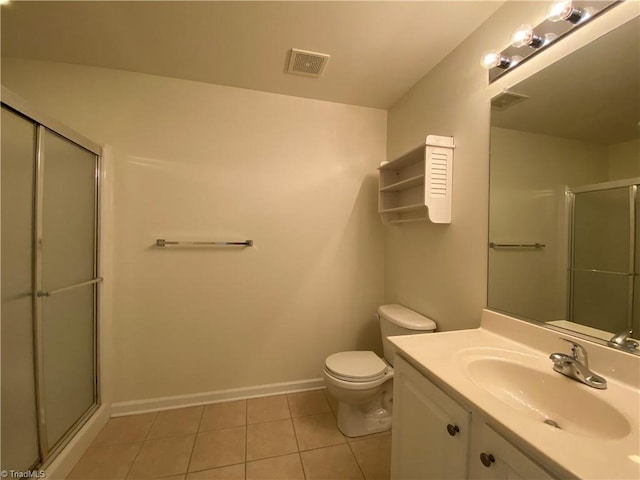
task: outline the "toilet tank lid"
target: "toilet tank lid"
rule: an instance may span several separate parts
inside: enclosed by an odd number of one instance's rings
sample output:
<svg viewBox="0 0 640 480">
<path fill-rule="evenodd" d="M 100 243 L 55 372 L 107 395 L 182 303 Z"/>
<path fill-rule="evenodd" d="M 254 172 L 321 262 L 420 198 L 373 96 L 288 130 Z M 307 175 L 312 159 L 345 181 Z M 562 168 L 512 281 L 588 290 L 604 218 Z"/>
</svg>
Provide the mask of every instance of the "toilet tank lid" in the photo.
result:
<svg viewBox="0 0 640 480">
<path fill-rule="evenodd" d="M 382 317 L 397 325 L 410 330 L 431 331 L 436 330 L 437 326 L 433 320 L 418 313 L 400 304 L 390 304 L 388 305 L 383 305 L 378 308 L 378 314 Z"/>
</svg>

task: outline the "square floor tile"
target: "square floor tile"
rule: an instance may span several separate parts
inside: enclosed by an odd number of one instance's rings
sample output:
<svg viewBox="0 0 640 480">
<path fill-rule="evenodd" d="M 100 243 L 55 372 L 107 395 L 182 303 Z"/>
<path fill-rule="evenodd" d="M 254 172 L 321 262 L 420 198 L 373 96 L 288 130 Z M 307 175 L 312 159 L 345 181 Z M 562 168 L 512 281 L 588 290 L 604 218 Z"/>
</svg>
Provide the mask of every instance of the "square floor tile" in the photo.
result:
<svg viewBox="0 0 640 480">
<path fill-rule="evenodd" d="M 292 417 L 324 413 L 332 412 L 323 390 L 316 390 L 314 391 L 302 392 L 287 395 Z"/>
<path fill-rule="evenodd" d="M 290 413 L 286 395 L 276 395 L 278 396 L 273 396 L 249 399 L 247 405 L 247 423 L 250 424 L 290 418 Z"/>
<path fill-rule="evenodd" d="M 107 445 L 121 443 L 127 443 L 140 442 L 144 441 L 156 416 L 156 412 L 152 413 L 111 418 L 106 424 L 94 441 L 93 445 Z"/>
<path fill-rule="evenodd" d="M 209 405 L 205 407 L 204 412 L 200 426 L 199 431 L 205 431 L 246 425 L 246 419 L 247 403 L 245 399 L 239 401 L 227 402 Z"/>
<path fill-rule="evenodd" d="M 260 423 L 247 426 L 247 461 L 256 460 L 269 457 L 283 455 L 296 452 L 298 451 L 295 435 L 291 419 Z"/>
<path fill-rule="evenodd" d="M 246 480 L 305 480 L 304 474 L 300 458 L 298 453 L 294 453 L 289 455 L 274 457 L 247 463 L 246 470 Z"/>
<path fill-rule="evenodd" d="M 90 447 L 80 459 L 68 476 L 67 478 L 71 480 L 103 479 L 116 480 L 125 479 L 129 470 L 135 459 L 143 443 L 128 443 L 123 444 Z"/>
<path fill-rule="evenodd" d="M 189 468 L 189 472 L 210 469 L 217 467 L 232 465 L 245 462 L 246 426 L 215 430 L 198 433 Z"/>
<path fill-rule="evenodd" d="M 159 438 L 197 433 L 204 407 L 199 407 L 191 407 L 158 412 L 157 416 L 151 428 L 148 439 Z"/>
<path fill-rule="evenodd" d="M 292 418 L 299 446 L 301 451 L 343 443 L 346 443 L 344 435 L 338 430 L 335 417 L 332 413 L 313 415 Z"/>
<path fill-rule="evenodd" d="M 195 440 L 195 435 L 187 435 L 183 436 L 148 440 L 144 442 L 127 478 L 134 479 L 139 479 L 156 478 L 186 473 L 189 461 Z"/>
<path fill-rule="evenodd" d="M 391 450 L 391 435 L 379 436 L 351 442 L 350 445 L 353 453 L 359 465 L 365 476 L 366 480 L 388 480 L 390 476 Z"/>
<path fill-rule="evenodd" d="M 363 476 L 348 445 L 345 444 L 301 452 L 301 456 L 306 476 L 308 480 L 362 480 Z"/>
<path fill-rule="evenodd" d="M 186 479 L 187 480 L 245 480 L 245 463 L 240 464 L 222 467 L 196 472 L 188 473 Z"/>
</svg>

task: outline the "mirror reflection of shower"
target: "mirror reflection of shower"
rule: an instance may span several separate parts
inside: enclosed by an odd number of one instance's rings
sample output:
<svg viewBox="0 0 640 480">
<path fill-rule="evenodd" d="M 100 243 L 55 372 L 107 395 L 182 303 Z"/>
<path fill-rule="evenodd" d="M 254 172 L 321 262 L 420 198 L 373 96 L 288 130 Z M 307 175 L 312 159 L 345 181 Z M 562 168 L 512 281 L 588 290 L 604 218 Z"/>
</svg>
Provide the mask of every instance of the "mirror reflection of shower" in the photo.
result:
<svg viewBox="0 0 640 480">
<path fill-rule="evenodd" d="M 640 270 L 640 196 L 638 192 L 640 178 L 631 179 L 579 187 L 568 190 L 569 212 L 569 251 L 567 320 L 604 332 L 602 337 L 633 328 L 635 338 L 640 332 L 640 281 L 638 277 Z"/>
</svg>

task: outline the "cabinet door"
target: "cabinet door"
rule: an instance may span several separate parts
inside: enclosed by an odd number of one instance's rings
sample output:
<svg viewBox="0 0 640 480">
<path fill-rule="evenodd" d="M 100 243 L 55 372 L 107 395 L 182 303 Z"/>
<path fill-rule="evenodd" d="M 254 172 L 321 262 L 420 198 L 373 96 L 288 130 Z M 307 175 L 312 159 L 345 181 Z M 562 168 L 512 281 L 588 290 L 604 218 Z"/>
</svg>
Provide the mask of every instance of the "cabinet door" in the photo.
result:
<svg viewBox="0 0 640 480">
<path fill-rule="evenodd" d="M 491 428 L 485 424 L 482 431 L 481 458 L 470 459 L 478 464 L 473 466 L 472 470 L 478 472 L 477 478 L 485 480 L 553 480 L 552 476 L 537 464 Z"/>
<path fill-rule="evenodd" d="M 470 417 L 469 413 L 400 357 L 396 355 L 395 360 L 393 414 L 391 478 L 396 480 L 463 479 L 467 477 L 467 457 Z"/>
</svg>

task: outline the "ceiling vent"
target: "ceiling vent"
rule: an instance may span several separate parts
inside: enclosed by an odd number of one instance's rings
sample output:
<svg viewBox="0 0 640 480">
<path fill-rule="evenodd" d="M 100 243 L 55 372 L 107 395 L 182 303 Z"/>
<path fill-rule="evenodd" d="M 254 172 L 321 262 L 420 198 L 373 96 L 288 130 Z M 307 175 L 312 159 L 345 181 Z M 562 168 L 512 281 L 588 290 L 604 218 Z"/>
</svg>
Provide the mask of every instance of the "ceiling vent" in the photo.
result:
<svg viewBox="0 0 640 480">
<path fill-rule="evenodd" d="M 505 110 L 519 103 L 528 99 L 529 97 L 525 95 L 510 91 L 505 90 L 499 94 L 491 100 L 491 108 L 498 110 Z"/>
<path fill-rule="evenodd" d="M 310 77 L 319 78 L 323 73 L 331 55 L 301 50 L 293 48 L 291 51 L 288 69 L 288 73 L 306 76 Z"/>
</svg>

